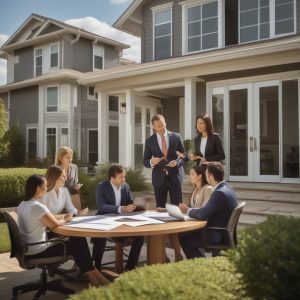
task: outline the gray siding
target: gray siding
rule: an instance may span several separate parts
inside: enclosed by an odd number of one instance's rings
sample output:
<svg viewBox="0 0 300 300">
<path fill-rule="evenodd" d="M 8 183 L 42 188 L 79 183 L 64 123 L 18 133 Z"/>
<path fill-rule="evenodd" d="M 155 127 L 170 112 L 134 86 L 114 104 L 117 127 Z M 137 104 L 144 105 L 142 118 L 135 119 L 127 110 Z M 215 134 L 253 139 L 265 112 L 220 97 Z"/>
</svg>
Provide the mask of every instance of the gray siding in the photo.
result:
<svg viewBox="0 0 300 300">
<path fill-rule="evenodd" d="M 24 79 L 32 78 L 34 73 L 33 72 L 34 66 L 33 55 L 33 47 L 27 47 L 15 51 L 14 54 L 15 56 L 19 56 L 19 62 L 18 64 L 14 64 L 14 82 L 19 81 L 26 80 Z"/>
<path fill-rule="evenodd" d="M 62 68 L 67 69 L 72 69 L 73 67 L 73 47 L 71 43 L 72 40 L 75 39 L 75 36 L 70 34 L 64 36 L 62 42 L 63 52 L 63 63 Z"/>
<path fill-rule="evenodd" d="M 26 135 L 26 124 L 38 124 L 38 86 L 33 86 L 29 87 L 12 91 L 10 93 L 10 126 L 15 126 L 19 127 L 25 139 Z"/>
<path fill-rule="evenodd" d="M 153 21 L 152 12 L 151 8 L 160 5 L 171 2 L 168 0 L 153 0 L 148 4 L 144 5 L 142 9 L 143 27 L 143 31 L 141 43 L 142 45 L 142 62 L 148 62 L 153 61 Z M 173 6 L 172 13 L 173 17 L 172 22 L 172 56 L 177 57 L 182 55 L 182 12 L 181 14 L 182 6 L 178 3 L 182 0 L 175 0 Z"/>
<path fill-rule="evenodd" d="M 197 82 L 196 87 L 196 116 L 207 112 L 206 103 L 206 83 L 204 82 Z"/>
<path fill-rule="evenodd" d="M 80 115 L 81 121 L 80 119 L 81 125 L 80 133 L 81 135 L 81 158 L 82 160 L 87 162 L 88 160 L 88 129 L 91 128 L 98 128 L 98 122 L 97 113 L 98 105 L 97 101 L 87 99 L 87 87 L 83 86 L 81 86 L 80 91 L 80 103 L 78 100 L 78 111 L 74 113 L 78 115 L 77 119 Z"/>
<path fill-rule="evenodd" d="M 104 69 L 106 69 L 118 66 L 120 65 L 120 62 L 118 52 L 114 47 L 106 45 L 103 45 L 104 49 Z"/>
<path fill-rule="evenodd" d="M 73 69 L 76 70 L 83 72 L 88 72 L 93 70 L 93 46 L 92 41 L 82 38 L 81 39 L 73 44 Z"/>
<path fill-rule="evenodd" d="M 178 132 L 179 132 L 179 98 L 174 98 L 170 99 L 166 99 L 162 100 L 163 108 L 163 114 L 166 120 L 167 125 L 167 129 L 171 131 Z"/>
</svg>

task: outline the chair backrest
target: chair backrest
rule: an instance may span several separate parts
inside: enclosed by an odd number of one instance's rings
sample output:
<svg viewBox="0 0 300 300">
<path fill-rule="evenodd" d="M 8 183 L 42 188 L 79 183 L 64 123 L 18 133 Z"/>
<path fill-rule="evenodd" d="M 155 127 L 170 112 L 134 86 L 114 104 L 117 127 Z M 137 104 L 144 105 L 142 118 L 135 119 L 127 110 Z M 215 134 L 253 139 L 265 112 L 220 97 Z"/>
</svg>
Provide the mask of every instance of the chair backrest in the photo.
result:
<svg viewBox="0 0 300 300">
<path fill-rule="evenodd" d="M 236 247 L 237 245 L 237 237 L 236 230 L 239 219 L 244 207 L 246 203 L 245 202 L 241 202 L 232 212 L 229 221 L 227 225 L 227 229 L 229 242 L 229 246 L 232 247 Z"/>
<path fill-rule="evenodd" d="M 10 238 L 11 248 L 11 257 L 16 257 L 18 260 L 21 267 L 25 268 L 27 267 L 23 266 L 23 261 L 26 249 L 26 245 L 22 242 L 21 236 L 19 231 L 18 218 L 17 213 L 14 211 L 3 211 L 2 213 L 7 224 Z"/>
</svg>

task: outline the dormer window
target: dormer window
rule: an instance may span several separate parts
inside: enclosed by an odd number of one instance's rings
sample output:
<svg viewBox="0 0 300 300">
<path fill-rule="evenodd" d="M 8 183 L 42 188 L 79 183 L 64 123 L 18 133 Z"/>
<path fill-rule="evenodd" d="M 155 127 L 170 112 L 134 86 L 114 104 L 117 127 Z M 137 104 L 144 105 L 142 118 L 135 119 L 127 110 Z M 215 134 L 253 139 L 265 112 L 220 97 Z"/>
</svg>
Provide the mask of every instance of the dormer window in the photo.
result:
<svg viewBox="0 0 300 300">
<path fill-rule="evenodd" d="M 98 45 L 93 45 L 93 69 L 96 70 L 100 70 L 104 69 L 103 65 L 104 49 L 104 48 Z"/>
<path fill-rule="evenodd" d="M 193 53 L 208 50 L 219 48 L 225 46 L 223 41 L 224 37 L 222 22 L 223 22 L 224 3 L 222 0 L 208 1 L 200 0 L 198 1 L 190 1 L 182 2 L 183 28 L 183 53 Z"/>
<path fill-rule="evenodd" d="M 240 43 L 244 43 L 276 37 L 295 33 L 296 7 L 296 0 L 254 0 L 250 1 L 246 0 L 239 0 L 239 39 Z"/>
<path fill-rule="evenodd" d="M 169 58 L 172 56 L 172 3 L 169 3 L 158 6 L 152 7 L 153 15 L 153 26 L 154 60 L 157 60 Z"/>
<path fill-rule="evenodd" d="M 58 66 L 58 44 L 54 44 L 56 45 L 51 45 L 50 50 L 51 54 L 50 55 L 50 67 L 53 68 L 57 68 Z"/>
<path fill-rule="evenodd" d="M 43 57 L 43 52 L 42 48 L 38 48 L 40 49 L 35 49 L 35 76 L 37 76 L 42 75 L 42 71 Z"/>
</svg>

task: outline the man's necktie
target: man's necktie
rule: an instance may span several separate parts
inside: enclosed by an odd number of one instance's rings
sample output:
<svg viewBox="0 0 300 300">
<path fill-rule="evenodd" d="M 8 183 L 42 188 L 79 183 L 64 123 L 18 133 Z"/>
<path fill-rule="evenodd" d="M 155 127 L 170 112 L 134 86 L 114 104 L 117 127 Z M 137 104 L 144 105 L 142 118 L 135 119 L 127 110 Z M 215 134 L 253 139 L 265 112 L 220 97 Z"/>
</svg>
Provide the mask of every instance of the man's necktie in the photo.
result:
<svg viewBox="0 0 300 300">
<path fill-rule="evenodd" d="M 166 141 L 164 133 L 162 136 L 161 134 L 162 144 L 162 152 L 165 158 L 166 156 L 167 158 L 167 154 L 168 150 Z"/>
</svg>

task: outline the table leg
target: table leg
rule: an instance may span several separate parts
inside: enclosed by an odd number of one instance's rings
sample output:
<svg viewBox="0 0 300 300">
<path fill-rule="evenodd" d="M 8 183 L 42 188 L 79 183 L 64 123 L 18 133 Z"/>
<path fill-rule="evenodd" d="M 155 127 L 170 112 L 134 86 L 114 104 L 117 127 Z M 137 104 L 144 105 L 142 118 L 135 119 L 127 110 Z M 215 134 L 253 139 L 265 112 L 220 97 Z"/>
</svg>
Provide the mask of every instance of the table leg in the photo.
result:
<svg viewBox="0 0 300 300">
<path fill-rule="evenodd" d="M 165 242 L 165 235 L 156 235 L 154 236 L 148 236 L 147 243 L 147 264 L 150 264 L 165 263 L 166 259 Z"/>
</svg>

